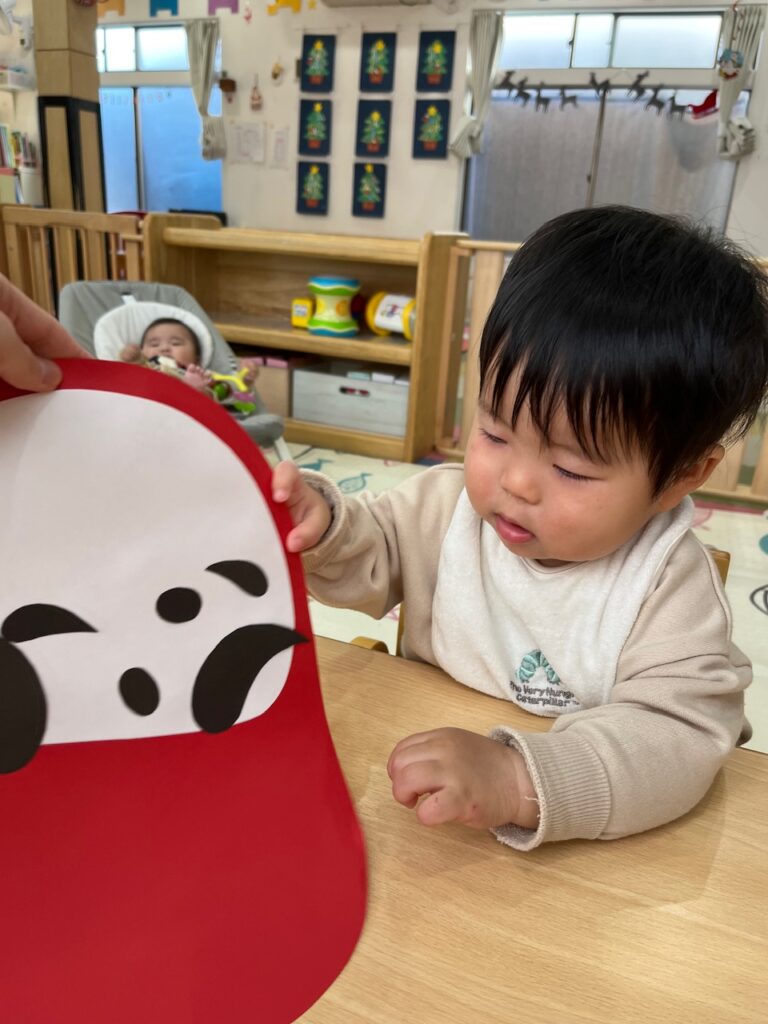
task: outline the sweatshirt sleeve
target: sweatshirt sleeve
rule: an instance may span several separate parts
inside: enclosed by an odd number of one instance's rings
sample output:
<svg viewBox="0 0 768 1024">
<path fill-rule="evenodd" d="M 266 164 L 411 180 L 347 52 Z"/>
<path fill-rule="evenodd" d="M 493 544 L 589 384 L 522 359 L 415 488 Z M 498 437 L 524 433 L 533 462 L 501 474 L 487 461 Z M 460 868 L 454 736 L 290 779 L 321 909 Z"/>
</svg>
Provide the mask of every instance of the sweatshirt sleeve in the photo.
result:
<svg viewBox="0 0 768 1024">
<path fill-rule="evenodd" d="M 643 607 L 619 659 L 616 681 L 608 704 L 559 717 L 548 734 L 530 734 L 499 725 L 491 736 L 522 751 L 540 803 L 540 824 L 535 832 L 510 825 L 493 830 L 499 840 L 518 849 L 529 850 L 543 842 L 579 838 L 613 839 L 650 829 L 683 815 L 700 801 L 745 728 L 743 692 L 753 677 L 749 660 L 731 642 L 731 615 L 716 569 L 695 537 L 689 533 L 675 549 Z"/>
<path fill-rule="evenodd" d="M 380 618 L 401 601 L 410 581 L 415 582 L 420 604 L 423 594 L 432 594 L 437 563 L 423 537 L 442 537 L 463 483 L 463 474 L 459 466 L 440 466 L 419 473 L 377 496 L 367 492 L 347 501 L 333 482 L 321 474 L 304 471 L 305 480 L 323 495 L 333 511 L 331 526 L 319 543 L 302 556 L 308 591 L 318 600 L 327 605 L 349 608 Z M 409 598 L 413 595 L 413 582 L 410 582 Z"/>
</svg>

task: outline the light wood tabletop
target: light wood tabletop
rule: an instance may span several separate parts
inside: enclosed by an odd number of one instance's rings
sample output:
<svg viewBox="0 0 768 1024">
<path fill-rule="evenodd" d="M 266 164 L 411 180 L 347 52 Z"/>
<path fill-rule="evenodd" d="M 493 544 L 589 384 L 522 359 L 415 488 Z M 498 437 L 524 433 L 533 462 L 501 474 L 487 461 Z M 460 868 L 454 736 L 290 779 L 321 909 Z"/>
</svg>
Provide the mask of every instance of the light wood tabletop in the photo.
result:
<svg viewBox="0 0 768 1024">
<path fill-rule="evenodd" d="M 306 1024 L 565 1024 L 578 1021 L 608 1024 L 763 1024 L 768 1018 L 768 756 L 742 749 L 734 753 L 701 804 L 685 817 L 659 829 L 619 841 L 572 841 L 521 854 L 499 844 L 491 834 L 453 825 L 429 829 L 393 800 L 385 765 L 391 749 L 404 735 L 449 724 L 483 732 L 501 721 L 539 731 L 549 724 L 510 705 L 460 686 L 437 669 L 321 638 L 317 650 L 326 710 L 335 745 L 365 833 L 369 874 L 368 914 L 361 939 L 347 967 L 322 998 L 299 1019 Z"/>
</svg>

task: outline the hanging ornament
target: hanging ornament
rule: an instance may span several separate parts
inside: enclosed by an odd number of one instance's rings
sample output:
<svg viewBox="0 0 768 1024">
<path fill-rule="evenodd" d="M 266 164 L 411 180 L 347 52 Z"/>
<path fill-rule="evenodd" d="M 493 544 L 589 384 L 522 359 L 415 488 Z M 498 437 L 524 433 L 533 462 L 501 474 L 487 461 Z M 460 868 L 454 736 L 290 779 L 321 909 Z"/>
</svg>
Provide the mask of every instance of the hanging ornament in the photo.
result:
<svg viewBox="0 0 768 1024">
<path fill-rule="evenodd" d="M 250 24 L 252 20 L 253 16 L 253 10 L 252 6 L 250 2 L 246 2 L 243 9 L 243 17 L 246 24 Z"/>
<path fill-rule="evenodd" d="M 278 85 L 284 80 L 285 68 L 279 59 L 273 63 L 270 74 L 273 84 Z"/>
<path fill-rule="evenodd" d="M 535 103 L 535 111 L 543 110 L 546 114 L 548 110 L 550 101 L 550 97 L 546 97 L 542 96 L 542 90 L 546 87 L 542 81 L 536 89 L 537 96 Z"/>
<path fill-rule="evenodd" d="M 718 61 L 718 73 L 720 77 L 727 80 L 737 77 L 744 65 L 744 54 L 740 51 L 725 47 Z"/>
<path fill-rule="evenodd" d="M 640 100 L 645 93 L 646 89 L 643 83 L 649 74 L 649 70 L 638 74 L 627 91 L 627 96 L 633 96 L 635 101 Z"/>
<path fill-rule="evenodd" d="M 606 96 L 611 87 L 611 83 L 609 79 L 606 79 L 601 82 L 598 82 L 594 72 L 590 72 L 589 81 L 590 86 L 594 89 L 597 96 L 599 98 Z"/>
<path fill-rule="evenodd" d="M 263 98 L 259 88 L 258 79 L 258 75 L 254 74 L 254 83 L 250 95 L 250 109 L 253 111 L 261 111 L 263 104 Z"/>
<path fill-rule="evenodd" d="M 660 85 L 653 88 L 652 91 L 651 96 L 645 105 L 645 109 L 655 109 L 657 116 L 662 112 L 666 104 L 666 99 L 660 99 L 658 95 L 664 86 Z"/>
<path fill-rule="evenodd" d="M 577 94 L 573 94 L 567 95 L 564 88 L 561 87 L 559 91 L 560 93 L 560 110 L 564 110 L 567 105 L 571 105 L 576 109 L 578 105 L 577 100 Z"/>
</svg>

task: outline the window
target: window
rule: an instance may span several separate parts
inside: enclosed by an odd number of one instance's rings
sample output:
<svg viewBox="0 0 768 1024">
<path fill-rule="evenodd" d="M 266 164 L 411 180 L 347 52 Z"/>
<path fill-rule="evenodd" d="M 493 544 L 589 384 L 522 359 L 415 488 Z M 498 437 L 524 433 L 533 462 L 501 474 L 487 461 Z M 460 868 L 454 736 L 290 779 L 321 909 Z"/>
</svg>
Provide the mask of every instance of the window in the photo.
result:
<svg viewBox="0 0 768 1024">
<path fill-rule="evenodd" d="M 190 85 L 186 33 L 182 25 L 103 26 L 96 30 L 97 64 L 102 76 L 100 98 L 107 208 L 111 212 L 122 210 L 165 210 L 171 208 L 220 209 L 222 196 L 221 161 L 203 161 L 200 151 L 200 119 Z M 211 115 L 221 114 L 221 95 L 218 88 L 213 89 L 209 106 Z M 216 63 L 220 69 L 220 51 Z"/>
<path fill-rule="evenodd" d="M 625 68 L 713 68 L 716 61 L 722 18 L 721 13 L 649 14 L 623 14 L 603 13 L 523 15 L 511 13 L 505 15 L 500 67 L 504 69 Z"/>
</svg>

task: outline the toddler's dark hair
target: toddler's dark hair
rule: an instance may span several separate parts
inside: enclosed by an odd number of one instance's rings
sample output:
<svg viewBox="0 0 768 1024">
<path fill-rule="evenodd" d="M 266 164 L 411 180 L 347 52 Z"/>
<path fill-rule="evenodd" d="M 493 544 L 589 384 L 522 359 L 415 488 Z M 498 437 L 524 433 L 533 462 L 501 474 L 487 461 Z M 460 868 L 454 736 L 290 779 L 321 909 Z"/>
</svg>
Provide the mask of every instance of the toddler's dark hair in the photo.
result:
<svg viewBox="0 0 768 1024">
<path fill-rule="evenodd" d="M 143 346 L 146 337 L 150 330 L 159 325 L 170 324 L 181 326 L 188 334 L 194 345 L 196 362 L 200 362 L 201 356 L 201 348 L 199 339 L 194 331 L 186 324 L 182 321 L 171 317 L 159 318 L 153 321 L 148 325 L 143 334 L 141 340 L 141 346 Z"/>
<path fill-rule="evenodd" d="M 768 389 L 768 280 L 755 262 L 736 245 L 711 230 L 679 220 L 617 205 L 559 215 L 539 228 L 513 256 L 484 327 L 480 349 L 481 394 L 498 417 L 507 383 L 517 374 L 519 385 L 512 413 L 512 427 L 527 402 L 532 419 L 546 439 L 560 404 L 581 446 L 601 461 L 638 446 L 647 461 L 656 496 L 717 443 L 736 440 L 748 430 Z"/>
</svg>

